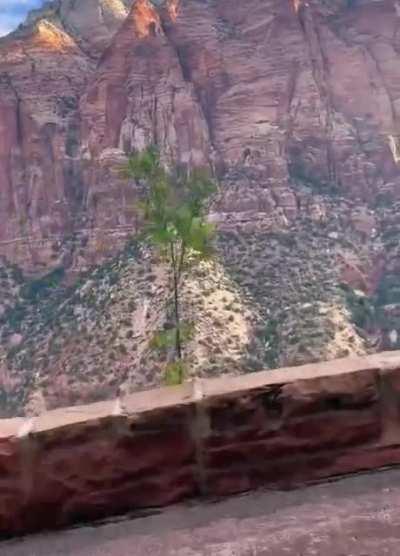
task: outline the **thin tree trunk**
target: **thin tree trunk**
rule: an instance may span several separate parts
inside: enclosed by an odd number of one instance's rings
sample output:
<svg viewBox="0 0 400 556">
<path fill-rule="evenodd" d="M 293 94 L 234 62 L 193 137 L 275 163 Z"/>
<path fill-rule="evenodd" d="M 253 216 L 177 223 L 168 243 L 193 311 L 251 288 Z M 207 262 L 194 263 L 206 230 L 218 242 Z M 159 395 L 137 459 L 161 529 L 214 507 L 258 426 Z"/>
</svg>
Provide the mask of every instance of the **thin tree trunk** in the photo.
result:
<svg viewBox="0 0 400 556">
<path fill-rule="evenodd" d="M 175 327 L 176 331 L 175 340 L 175 350 L 177 359 L 181 362 L 182 360 L 181 329 L 180 326 L 180 315 L 179 284 L 179 280 L 177 264 L 174 247 L 174 243 L 171 243 L 171 256 L 173 271 L 173 277 L 174 299 L 174 307 Z M 183 378 L 180 376 L 180 380 Z M 180 374 L 181 376 L 181 369 Z"/>
</svg>

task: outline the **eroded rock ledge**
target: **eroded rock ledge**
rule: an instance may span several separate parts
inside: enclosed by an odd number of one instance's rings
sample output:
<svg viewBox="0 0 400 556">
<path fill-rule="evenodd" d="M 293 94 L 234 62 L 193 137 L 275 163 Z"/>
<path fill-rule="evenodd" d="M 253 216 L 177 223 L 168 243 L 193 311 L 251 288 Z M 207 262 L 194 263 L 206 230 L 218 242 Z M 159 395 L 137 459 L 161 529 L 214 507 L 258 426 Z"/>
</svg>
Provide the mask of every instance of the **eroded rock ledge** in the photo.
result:
<svg viewBox="0 0 400 556">
<path fill-rule="evenodd" d="M 292 487 L 326 478 L 400 463 L 400 351 L 366 357 L 347 359 L 232 378 L 201 380 L 178 387 L 147 391 L 114 401 L 51 411 L 33 420 L 15 419 L 0 421 L 0 531 L 2 535 L 19 534 L 112 515 L 141 508 L 164 506 L 186 498 L 202 496 L 223 496 L 267 485 L 273 488 Z"/>
</svg>

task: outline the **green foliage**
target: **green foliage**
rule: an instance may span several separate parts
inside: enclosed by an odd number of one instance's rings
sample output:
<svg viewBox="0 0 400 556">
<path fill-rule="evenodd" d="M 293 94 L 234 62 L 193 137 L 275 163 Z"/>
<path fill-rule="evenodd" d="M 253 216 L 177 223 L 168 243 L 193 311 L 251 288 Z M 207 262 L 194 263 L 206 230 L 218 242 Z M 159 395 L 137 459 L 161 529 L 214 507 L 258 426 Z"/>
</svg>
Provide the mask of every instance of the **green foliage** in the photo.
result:
<svg viewBox="0 0 400 556">
<path fill-rule="evenodd" d="M 151 148 L 130 158 L 126 166 L 123 170 L 123 175 L 136 180 L 145 179 L 148 185 L 145 200 L 137 204 L 144 221 L 144 235 L 151 243 L 164 250 L 173 244 L 178 250 L 182 248 L 201 258 L 209 256 L 211 252 L 211 242 L 214 236 L 215 230 L 213 226 L 205 220 L 204 212 L 207 200 L 215 190 L 215 186 L 205 170 L 196 170 L 188 176 L 178 177 L 169 173 L 161 166 L 159 157 L 155 148 Z"/>
<path fill-rule="evenodd" d="M 160 351 L 165 350 L 175 345 L 176 331 L 176 327 L 170 329 L 156 332 L 156 333 L 153 337 L 150 342 L 150 346 L 153 350 Z"/>
<path fill-rule="evenodd" d="M 186 373 L 186 369 L 185 365 L 183 361 L 178 359 L 166 365 L 165 374 L 165 378 L 167 386 L 173 386 L 181 384 L 183 381 Z"/>
<path fill-rule="evenodd" d="M 345 295 L 345 300 L 347 307 L 349 310 L 354 324 L 360 328 L 368 328 L 375 319 L 375 309 L 373 301 L 366 296 L 358 294 L 349 286 L 342 283 L 341 288 Z"/>
<path fill-rule="evenodd" d="M 23 298 L 32 300 L 33 301 L 38 301 L 47 295 L 49 290 L 57 288 L 64 276 L 65 270 L 61 267 L 54 270 L 48 274 L 41 278 L 33 280 L 27 284 L 22 288 L 21 295 Z"/>
<path fill-rule="evenodd" d="M 377 293 L 377 304 L 380 306 L 390 304 L 395 304 L 400 303 L 400 276 L 393 274 L 389 274 L 384 277 L 379 286 Z"/>
<path fill-rule="evenodd" d="M 166 330 L 158 331 L 153 337 L 150 343 L 150 347 L 155 350 L 160 351 L 166 350 L 170 348 L 174 347 L 176 339 L 177 328 L 173 327 Z M 180 322 L 180 336 L 182 343 L 186 343 L 192 339 L 194 334 L 194 324 L 187 322 Z"/>
<path fill-rule="evenodd" d="M 151 348 L 158 350 L 164 350 L 175 347 L 175 361 L 169 365 L 166 371 L 167 382 L 182 381 L 183 375 L 182 347 L 192 336 L 194 326 L 181 320 L 180 311 L 181 285 L 184 273 L 195 264 L 212 256 L 215 227 L 206 220 L 207 201 L 217 188 L 205 169 L 197 169 L 189 173 L 168 172 L 162 165 L 156 148 L 152 147 L 131 157 L 121 173 L 124 177 L 137 180 L 145 180 L 147 186 L 144 200 L 139 203 L 138 208 L 143 221 L 142 239 L 154 246 L 164 258 L 171 271 L 172 279 L 171 289 L 174 301 L 174 327 L 157 333 L 151 341 Z"/>
<path fill-rule="evenodd" d="M 149 147 L 148 149 L 135 156 L 130 157 L 126 165 L 121 168 L 121 176 L 126 179 L 148 179 L 163 171 L 160 165 L 158 150 L 154 147 Z"/>
</svg>

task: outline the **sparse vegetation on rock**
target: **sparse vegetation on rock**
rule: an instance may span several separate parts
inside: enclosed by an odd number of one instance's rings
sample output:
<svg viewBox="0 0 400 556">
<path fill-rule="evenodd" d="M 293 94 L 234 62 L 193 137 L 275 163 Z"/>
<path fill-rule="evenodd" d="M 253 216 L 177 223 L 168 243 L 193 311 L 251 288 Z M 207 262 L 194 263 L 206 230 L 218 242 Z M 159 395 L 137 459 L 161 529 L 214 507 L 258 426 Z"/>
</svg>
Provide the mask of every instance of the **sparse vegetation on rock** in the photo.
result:
<svg viewBox="0 0 400 556">
<path fill-rule="evenodd" d="M 186 320 L 182 314 L 182 291 L 189 272 L 199 262 L 210 258 L 213 251 L 212 246 L 215 231 L 214 226 L 207 221 L 206 214 L 207 202 L 210 196 L 216 190 L 206 171 L 193 170 L 188 174 L 170 173 L 162 166 L 158 151 L 152 147 L 131 157 L 124 170 L 126 177 L 146 181 L 145 198 L 140 206 L 143 223 L 142 236 L 144 240 L 154 247 L 167 267 L 167 272 L 171 282 L 170 286 L 172 309 L 172 327 L 167 322 L 163 330 L 157 331 L 150 344 L 156 350 L 167 350 L 173 347 L 173 356 L 166 365 L 166 379 L 168 384 L 182 383 L 185 373 L 184 346 L 193 335 L 195 322 Z"/>
</svg>

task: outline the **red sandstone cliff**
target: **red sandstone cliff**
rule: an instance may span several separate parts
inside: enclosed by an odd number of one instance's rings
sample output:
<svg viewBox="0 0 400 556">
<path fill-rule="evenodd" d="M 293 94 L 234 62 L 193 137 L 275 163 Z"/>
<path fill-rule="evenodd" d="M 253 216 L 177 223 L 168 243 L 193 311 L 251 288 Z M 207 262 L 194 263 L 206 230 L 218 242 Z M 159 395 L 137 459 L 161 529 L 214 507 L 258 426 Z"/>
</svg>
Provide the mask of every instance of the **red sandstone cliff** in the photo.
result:
<svg viewBox="0 0 400 556">
<path fill-rule="evenodd" d="M 400 79 L 398 68 L 398 6 L 393 0 L 359 1 L 313 2 L 269 0 L 233 3 L 223 0 L 207 3 L 190 0 L 174 0 L 157 9 L 148 1 L 135 1 L 130 15 L 121 0 L 106 1 L 108 17 L 98 20 L 98 0 L 87 1 L 74 11 L 66 0 L 32 18 L 33 22 L 0 42 L 1 110 L 0 188 L 2 193 L 0 238 L 1 251 L 14 260 L 35 268 L 38 263 L 49 265 L 60 253 L 70 232 L 89 231 L 106 226 L 110 228 L 132 224 L 125 190 L 110 173 L 109 162 L 150 142 L 158 142 L 165 156 L 189 164 L 209 162 L 220 174 L 224 188 L 217 208 L 220 218 L 268 225 L 293 221 L 304 208 L 302 185 L 316 186 L 322 194 L 331 187 L 366 211 L 384 197 L 390 203 L 399 198 L 398 137 L 398 94 Z M 366 215 L 366 222 L 351 223 L 369 236 L 376 223 Z"/>
<path fill-rule="evenodd" d="M 220 193 L 213 206 L 213 218 L 220 223 L 222 263 L 229 262 L 229 282 L 252 316 L 239 323 L 235 334 L 251 353 L 263 349 L 264 334 L 254 348 L 251 337 L 261 322 L 270 321 L 269 336 L 282 339 L 272 355 L 282 363 L 342 355 L 341 350 L 360 352 L 367 348 L 398 346 L 400 203 L 400 65 L 400 7 L 396 0 L 264 0 L 230 1 L 169 0 L 155 7 L 150 1 L 88 0 L 79 4 L 61 0 L 34 15 L 23 28 L 0 41 L 0 255 L 36 276 L 58 267 L 81 271 L 123 245 L 127 233 L 135 226 L 132 202 L 135 196 L 135 185 L 122 183 L 115 168 L 127 152 L 157 142 L 166 163 L 173 160 L 188 165 L 209 164 L 220 178 Z M 359 317 L 351 327 L 334 289 L 341 283 L 351 287 L 348 301 Z M 312 318 L 307 316 L 310 302 L 319 319 L 324 321 L 321 348 L 313 346 Z M 299 349 L 299 336 L 312 339 Z M 370 317 L 370 303 L 380 319 Z"/>
</svg>

